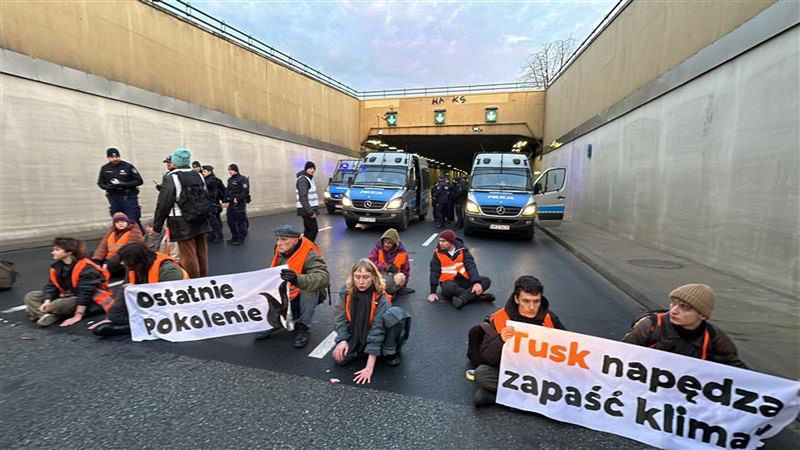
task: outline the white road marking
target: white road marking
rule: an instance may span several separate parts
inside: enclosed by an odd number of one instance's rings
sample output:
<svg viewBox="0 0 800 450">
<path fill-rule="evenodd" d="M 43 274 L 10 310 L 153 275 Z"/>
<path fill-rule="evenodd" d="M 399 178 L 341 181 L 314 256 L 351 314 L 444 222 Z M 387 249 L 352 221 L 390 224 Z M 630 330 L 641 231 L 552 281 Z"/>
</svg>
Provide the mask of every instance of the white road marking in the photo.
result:
<svg viewBox="0 0 800 450">
<path fill-rule="evenodd" d="M 308 356 L 313 358 L 322 359 L 334 348 L 335 344 L 336 331 L 332 331 Z"/>
<path fill-rule="evenodd" d="M 26 307 L 25 305 L 22 305 L 15 307 L 1 311 L 1 313 L 6 314 L 18 311 L 21 311 L 25 309 Z"/>
<path fill-rule="evenodd" d="M 334 228 L 331 226 L 332 227 L 327 227 L 319 229 L 318 231 L 323 231 Z"/>
<path fill-rule="evenodd" d="M 438 235 L 440 233 L 433 233 L 422 245 L 427 247 Z"/>
</svg>

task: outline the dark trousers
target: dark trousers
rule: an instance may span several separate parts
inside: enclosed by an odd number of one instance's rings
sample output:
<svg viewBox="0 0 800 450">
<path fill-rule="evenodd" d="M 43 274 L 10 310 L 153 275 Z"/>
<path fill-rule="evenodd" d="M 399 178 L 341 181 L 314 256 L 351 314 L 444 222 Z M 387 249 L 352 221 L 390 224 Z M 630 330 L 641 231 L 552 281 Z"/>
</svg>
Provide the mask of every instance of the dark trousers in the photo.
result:
<svg viewBox="0 0 800 450">
<path fill-rule="evenodd" d="M 208 237 L 211 242 L 220 242 L 223 238 L 222 224 L 220 216 L 221 212 L 221 207 L 218 205 L 211 205 L 208 219 L 211 230 Z"/>
<path fill-rule="evenodd" d="M 140 221 L 141 213 L 141 209 L 138 200 L 138 194 L 109 194 L 107 196 L 109 203 L 109 212 L 111 217 L 118 212 L 122 212 L 126 214 L 130 220 L 137 223 L 144 233 L 144 229 L 141 225 Z"/>
<path fill-rule="evenodd" d="M 457 222 L 455 228 L 460 229 L 464 227 L 464 205 L 462 204 L 456 204 L 455 208 L 456 222 Z"/>
<path fill-rule="evenodd" d="M 441 289 L 442 295 L 445 299 L 450 300 L 454 297 L 457 296 L 465 300 L 465 304 L 469 302 L 474 301 L 477 297 L 471 290 L 476 281 L 458 277 L 456 280 L 441 282 Z M 476 282 L 479 282 L 484 292 L 490 288 L 491 284 L 491 280 L 488 277 L 482 276 Z"/>
<path fill-rule="evenodd" d="M 318 227 L 317 219 L 313 217 L 302 216 L 304 229 L 303 234 L 306 238 L 314 242 L 317 236 L 319 230 Z"/>
<path fill-rule="evenodd" d="M 454 203 L 451 201 L 447 203 L 446 215 L 447 213 L 447 220 L 451 222 L 454 222 Z"/>
<path fill-rule="evenodd" d="M 450 203 L 439 202 L 437 205 L 437 225 L 443 227 L 448 216 L 448 210 L 450 207 Z"/>
<path fill-rule="evenodd" d="M 383 324 L 384 332 L 384 340 L 381 349 L 382 356 L 390 356 L 400 353 L 402 347 L 407 340 L 409 335 L 410 323 L 410 318 L 406 317 L 405 319 L 396 321 L 391 325 L 388 325 L 385 320 Z M 365 356 L 365 353 L 360 353 L 355 349 L 350 349 L 350 351 L 344 358 L 342 362 L 336 362 L 340 365 L 345 365 L 357 358 L 361 356 Z"/>
<path fill-rule="evenodd" d="M 207 233 L 203 233 L 187 240 L 178 241 L 180 256 L 180 264 L 186 271 L 192 279 L 199 278 L 207 276 L 208 272 L 207 241 Z"/>
<path fill-rule="evenodd" d="M 227 217 L 228 225 L 230 229 L 233 241 L 242 242 L 246 239 L 248 230 L 248 223 L 246 213 L 246 208 L 242 206 L 235 206 L 231 204 L 228 208 Z"/>
<path fill-rule="evenodd" d="M 122 325 L 128 325 L 129 321 L 129 318 L 127 309 L 126 304 L 124 299 L 124 295 L 115 296 L 115 302 L 109 310 L 107 314 L 107 319 L 111 321 L 112 323 Z"/>
</svg>

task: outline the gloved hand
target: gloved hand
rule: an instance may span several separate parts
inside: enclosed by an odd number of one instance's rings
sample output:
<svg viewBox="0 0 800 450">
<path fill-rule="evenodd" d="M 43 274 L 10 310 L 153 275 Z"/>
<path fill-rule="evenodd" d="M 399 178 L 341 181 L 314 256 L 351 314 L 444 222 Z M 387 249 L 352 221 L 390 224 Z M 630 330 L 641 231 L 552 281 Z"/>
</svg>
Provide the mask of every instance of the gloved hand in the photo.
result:
<svg viewBox="0 0 800 450">
<path fill-rule="evenodd" d="M 398 267 L 394 264 L 391 264 L 386 267 L 385 271 L 390 274 L 395 274 L 399 272 L 399 271 Z"/>
<path fill-rule="evenodd" d="M 284 269 L 282 270 L 281 271 L 280 276 L 282 280 L 287 281 L 293 285 L 297 286 L 298 282 L 298 275 L 293 270 L 289 269 Z"/>
</svg>

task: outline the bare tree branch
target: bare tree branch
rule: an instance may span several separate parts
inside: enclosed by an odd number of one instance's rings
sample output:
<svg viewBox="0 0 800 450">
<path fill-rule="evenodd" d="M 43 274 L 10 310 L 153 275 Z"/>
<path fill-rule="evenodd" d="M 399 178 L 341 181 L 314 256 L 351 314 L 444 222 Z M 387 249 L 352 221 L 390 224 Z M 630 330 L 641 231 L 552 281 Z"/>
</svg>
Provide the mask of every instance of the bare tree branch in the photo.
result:
<svg viewBox="0 0 800 450">
<path fill-rule="evenodd" d="M 520 80 L 533 83 L 535 87 L 543 89 L 547 88 L 552 81 L 566 65 L 570 57 L 577 47 L 577 41 L 571 37 L 561 40 L 557 40 L 543 44 L 540 50 L 530 55 L 525 63 L 521 66 L 522 72 Z"/>
</svg>

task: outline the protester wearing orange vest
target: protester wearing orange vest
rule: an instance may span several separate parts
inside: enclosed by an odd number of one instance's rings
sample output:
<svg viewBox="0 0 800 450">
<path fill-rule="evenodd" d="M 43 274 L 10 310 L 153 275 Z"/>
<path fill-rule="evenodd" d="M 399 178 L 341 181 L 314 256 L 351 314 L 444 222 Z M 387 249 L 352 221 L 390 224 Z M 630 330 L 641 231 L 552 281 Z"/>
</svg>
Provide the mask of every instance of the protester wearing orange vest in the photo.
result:
<svg viewBox="0 0 800 450">
<path fill-rule="evenodd" d="M 623 342 L 641 346 L 645 346 L 674 353 L 742 368 L 747 368 L 738 356 L 736 347 L 726 334 L 708 322 L 715 305 L 715 292 L 706 284 L 687 284 L 674 289 L 669 295 L 671 303 L 668 311 L 649 313 L 637 321 L 632 328 L 623 338 Z"/>
<path fill-rule="evenodd" d="M 118 251 L 126 244 L 139 242 L 145 242 L 140 227 L 136 223 L 131 221 L 123 212 L 114 213 L 112 226 L 108 233 L 103 238 L 92 256 L 92 260 L 98 264 L 103 266 L 113 274 L 122 273 L 124 270 L 119 263 Z"/>
<path fill-rule="evenodd" d="M 375 264 L 383 276 L 386 292 L 391 296 L 396 296 L 401 289 L 407 286 L 410 276 L 410 266 L 408 253 L 400 239 L 398 231 L 390 227 L 382 236 L 379 242 L 374 245 L 370 253 L 369 260 Z M 405 289 L 408 291 L 413 292 L 413 290 Z"/>
<path fill-rule="evenodd" d="M 470 330 L 468 355 L 472 364 L 478 366 L 474 371 L 474 379 L 480 385 L 472 400 L 476 407 L 495 403 L 502 347 L 505 342 L 514 336 L 514 328 L 506 324 L 510 320 L 564 330 L 565 328 L 555 313 L 549 311 L 549 301 L 543 294 L 544 287 L 538 279 L 532 276 L 521 276 L 515 281 L 514 290 L 504 307 L 491 315 L 482 323 Z"/>
<path fill-rule="evenodd" d="M 124 246 L 119 252 L 120 259 L 127 269 L 126 280 L 127 284 L 145 284 L 189 279 L 188 273 L 170 256 L 152 251 L 144 243 L 135 243 Z M 101 336 L 121 335 L 130 333 L 128 313 L 122 291 L 113 305 L 107 312 L 107 318 L 94 324 L 89 328 L 95 334 Z"/>
<path fill-rule="evenodd" d="M 485 292 L 491 286 L 491 281 L 488 277 L 480 276 L 473 257 L 461 239 L 457 238 L 453 231 L 448 229 L 439 234 L 438 247 L 434 251 L 430 264 L 430 279 L 431 293 L 428 297 L 429 302 L 436 302 L 440 297 L 436 294 L 438 285 L 441 284 L 442 296 L 451 300 L 453 305 L 458 309 L 470 302 L 477 299 L 483 301 L 494 302 L 495 296 Z"/>
<path fill-rule="evenodd" d="M 289 268 L 281 270 L 281 278 L 288 283 L 290 303 L 294 325 L 294 348 L 304 348 L 309 342 L 309 330 L 316 306 L 327 298 L 325 291 L 329 286 L 330 280 L 328 269 L 321 252 L 313 242 L 305 237 L 292 225 L 280 225 L 275 229 L 276 245 L 270 268 L 288 264 Z M 273 328 L 255 335 L 257 340 L 268 338 L 277 329 Z"/>
<path fill-rule="evenodd" d="M 66 317 L 71 316 L 60 325 L 63 327 L 70 326 L 81 320 L 89 309 L 109 308 L 113 302 L 108 285 L 108 272 L 103 269 L 85 256 L 85 245 L 82 241 L 71 238 L 57 238 L 53 240 L 51 255 L 56 262 L 51 265 L 48 282 L 41 291 L 32 291 L 25 295 L 24 300 L 28 317 L 42 327 L 47 327 Z"/>
<path fill-rule="evenodd" d="M 340 295 L 335 314 L 336 334 L 333 356 L 335 363 L 344 366 L 360 356 L 368 355 L 365 367 L 355 373 L 354 381 L 358 384 L 370 383 L 377 358 L 381 355 L 388 366 L 396 366 L 400 364 L 400 349 L 408 337 L 410 328 L 410 317 L 406 311 L 391 304 L 388 300 L 384 290 L 384 280 L 375 264 L 365 257 L 353 265 L 344 290 Z"/>
</svg>

